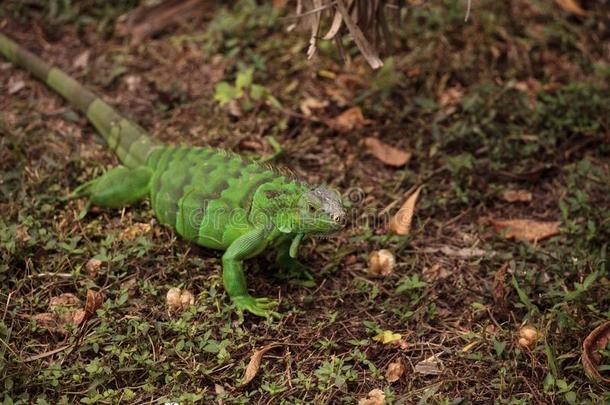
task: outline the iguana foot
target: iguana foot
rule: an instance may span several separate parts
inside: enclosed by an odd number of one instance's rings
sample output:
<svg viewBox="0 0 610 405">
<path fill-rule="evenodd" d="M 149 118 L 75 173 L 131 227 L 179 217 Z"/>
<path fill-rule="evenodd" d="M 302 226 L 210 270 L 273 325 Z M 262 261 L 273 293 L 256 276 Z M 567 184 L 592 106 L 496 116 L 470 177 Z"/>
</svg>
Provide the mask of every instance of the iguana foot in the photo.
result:
<svg viewBox="0 0 610 405">
<path fill-rule="evenodd" d="M 278 301 L 268 298 L 255 298 L 249 295 L 233 297 L 232 300 L 239 312 L 247 311 L 255 315 L 268 318 L 280 318 L 281 314 L 270 309 L 278 307 Z"/>
</svg>

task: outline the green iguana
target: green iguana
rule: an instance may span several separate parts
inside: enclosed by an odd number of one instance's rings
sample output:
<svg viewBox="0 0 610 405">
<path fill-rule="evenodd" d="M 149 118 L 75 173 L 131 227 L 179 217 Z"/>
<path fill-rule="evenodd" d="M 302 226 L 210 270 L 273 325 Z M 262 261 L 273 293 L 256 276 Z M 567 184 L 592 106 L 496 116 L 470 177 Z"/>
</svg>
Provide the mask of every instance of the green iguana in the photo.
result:
<svg viewBox="0 0 610 405">
<path fill-rule="evenodd" d="M 60 94 L 73 106 L 82 112 L 99 132 L 123 165 L 108 171 L 100 177 L 83 184 L 74 191 L 73 197 L 87 196 L 92 203 L 103 207 L 118 208 L 148 198 L 159 222 L 173 227 L 183 238 L 205 247 L 224 250 L 222 258 L 224 288 L 239 312 L 248 311 L 259 316 L 280 316 L 274 311 L 277 301 L 267 298 L 254 298 L 248 291 L 241 261 L 257 255 L 268 247 L 277 247 L 280 266 L 302 271 L 306 267 L 296 260 L 297 249 L 304 235 L 328 234 L 342 228 L 345 212 L 338 191 L 324 187 L 314 187 L 280 174 L 269 167 L 212 147 L 194 147 L 165 145 L 151 138 L 143 128 L 118 114 L 114 109 L 76 81 L 57 68 L 51 66 L 4 35 L 0 33 L 0 53 L 13 63 L 22 67 Z"/>
</svg>

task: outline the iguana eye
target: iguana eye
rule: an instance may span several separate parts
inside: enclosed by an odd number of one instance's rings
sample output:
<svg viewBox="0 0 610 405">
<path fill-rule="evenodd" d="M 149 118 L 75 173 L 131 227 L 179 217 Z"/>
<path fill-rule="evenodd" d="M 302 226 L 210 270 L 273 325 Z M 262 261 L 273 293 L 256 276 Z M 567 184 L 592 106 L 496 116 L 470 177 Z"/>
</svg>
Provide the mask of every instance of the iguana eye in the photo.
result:
<svg viewBox="0 0 610 405">
<path fill-rule="evenodd" d="M 316 212 L 316 210 L 315 206 L 311 205 L 308 206 L 308 211 L 311 215 L 312 214 Z"/>
</svg>

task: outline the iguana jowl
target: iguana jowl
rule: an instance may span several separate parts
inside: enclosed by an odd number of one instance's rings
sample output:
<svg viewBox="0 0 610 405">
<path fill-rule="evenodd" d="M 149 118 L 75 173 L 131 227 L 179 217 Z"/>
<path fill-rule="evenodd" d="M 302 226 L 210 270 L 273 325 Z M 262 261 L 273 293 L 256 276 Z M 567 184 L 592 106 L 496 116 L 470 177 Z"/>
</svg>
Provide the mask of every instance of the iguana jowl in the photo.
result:
<svg viewBox="0 0 610 405">
<path fill-rule="evenodd" d="M 13 63 L 22 67 L 60 94 L 73 106 L 83 112 L 116 154 L 123 165 L 110 170 L 98 178 L 83 184 L 75 190 L 74 196 L 86 196 L 96 205 L 114 208 L 125 206 L 148 197 L 158 221 L 174 228 L 179 235 L 199 245 L 225 251 L 222 257 L 224 287 L 239 311 L 247 311 L 260 316 L 276 316 L 274 299 L 252 297 L 247 289 L 241 261 L 255 256 L 270 246 L 278 248 L 278 261 L 280 265 L 300 269 L 304 267 L 295 259 L 298 246 L 304 235 L 331 233 L 341 228 L 345 215 L 339 194 L 334 190 L 323 187 L 313 187 L 280 174 L 264 165 L 254 163 L 237 155 L 208 147 L 168 146 L 153 139 L 140 126 L 126 119 L 86 88 L 57 68 L 52 67 L 4 35 L 0 33 L 0 52 Z"/>
</svg>

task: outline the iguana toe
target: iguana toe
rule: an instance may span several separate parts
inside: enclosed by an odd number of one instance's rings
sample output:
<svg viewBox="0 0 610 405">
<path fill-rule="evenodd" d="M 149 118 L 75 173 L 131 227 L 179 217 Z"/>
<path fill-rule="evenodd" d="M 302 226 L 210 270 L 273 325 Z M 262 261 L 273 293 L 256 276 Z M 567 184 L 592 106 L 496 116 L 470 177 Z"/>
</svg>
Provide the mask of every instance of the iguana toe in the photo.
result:
<svg viewBox="0 0 610 405">
<path fill-rule="evenodd" d="M 276 308 L 279 304 L 277 300 L 266 298 L 256 298 L 249 296 L 240 296 L 232 298 L 235 305 L 240 312 L 247 311 L 255 315 L 268 318 L 274 318 L 278 319 L 281 318 L 281 314 L 272 310 L 272 308 Z"/>
</svg>

